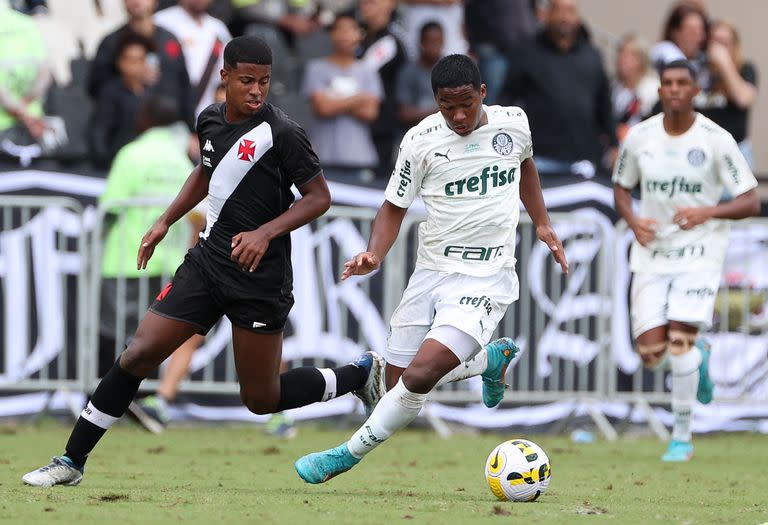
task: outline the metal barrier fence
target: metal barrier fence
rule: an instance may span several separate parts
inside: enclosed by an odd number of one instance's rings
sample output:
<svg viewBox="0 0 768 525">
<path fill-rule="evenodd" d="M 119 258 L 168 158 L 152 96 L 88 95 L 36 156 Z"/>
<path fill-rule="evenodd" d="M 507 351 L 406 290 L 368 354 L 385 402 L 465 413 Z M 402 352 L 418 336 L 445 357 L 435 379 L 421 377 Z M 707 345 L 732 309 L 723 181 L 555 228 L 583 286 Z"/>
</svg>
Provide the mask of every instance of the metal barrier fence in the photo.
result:
<svg viewBox="0 0 768 525">
<path fill-rule="evenodd" d="M 0 197 L 0 273 L 3 345 L 0 390 L 52 390 L 66 388 L 89 392 L 98 383 L 99 362 L 111 364 L 135 328 L 127 319 L 140 317 L 173 270 L 165 269 L 151 277 L 112 277 L 113 325 L 105 328 L 104 280 L 101 270 L 104 232 L 109 228 L 121 228 L 129 211 L 140 209 L 151 218 L 167 203 L 154 200 L 135 200 L 107 203 L 90 215 L 72 198 Z M 521 216 L 517 246 L 520 300 L 511 306 L 496 332 L 513 337 L 526 351 L 506 377 L 513 393 L 504 402 L 526 404 L 578 399 L 589 408 L 599 401 L 623 401 L 642 408 L 659 434 L 664 432 L 649 403 L 670 403 L 665 374 L 644 371 L 632 349 L 628 323 L 627 293 L 629 284 L 626 256 L 631 235 L 621 223 L 615 227 L 596 210 L 587 209 L 551 217 L 565 247 L 571 267 L 570 276 L 563 276 L 525 214 Z M 342 282 L 338 279 L 345 260 L 366 247 L 376 209 L 334 206 L 325 216 L 292 234 L 295 304 L 285 335 L 284 356 L 292 365 L 332 366 L 346 362 L 368 348 L 384 353 L 389 317 L 399 302 L 415 263 L 417 228 L 423 217 L 409 213 L 383 267 L 375 274 Z M 728 275 L 719 298 L 713 337 L 741 345 L 753 344 L 768 325 L 768 318 L 759 317 L 760 306 L 768 302 L 768 271 L 763 263 L 768 233 L 768 220 L 735 222 L 732 234 L 742 275 L 760 282 L 748 282 L 738 275 Z M 194 356 L 189 379 L 182 384 L 181 391 L 200 393 L 237 393 L 238 389 L 228 321 L 220 321 Z M 768 363 L 759 349 L 750 353 L 749 370 L 727 370 L 734 381 L 718 384 L 718 399 L 767 399 Z M 433 393 L 430 400 L 442 403 L 476 403 L 480 399 L 478 381 L 449 384 Z M 606 436 L 615 435 L 599 409 L 588 410 Z M 138 238 L 126 241 L 124 257 L 135 261 Z M 148 391 L 157 388 L 156 378 L 150 378 L 141 386 Z M 114 335 L 105 354 L 104 331 Z M 131 304 L 126 300 L 129 288 L 135 291 Z M 26 303 L 36 296 L 36 307 Z"/>
<path fill-rule="evenodd" d="M 86 242 L 83 207 L 73 198 L 13 196 L 0 196 L 0 287 L 2 291 L 0 327 L 3 337 L 0 355 L 0 389 L 7 391 L 52 390 L 59 389 L 81 391 L 86 388 L 86 377 L 84 365 L 87 299 L 86 294 Z"/>
</svg>

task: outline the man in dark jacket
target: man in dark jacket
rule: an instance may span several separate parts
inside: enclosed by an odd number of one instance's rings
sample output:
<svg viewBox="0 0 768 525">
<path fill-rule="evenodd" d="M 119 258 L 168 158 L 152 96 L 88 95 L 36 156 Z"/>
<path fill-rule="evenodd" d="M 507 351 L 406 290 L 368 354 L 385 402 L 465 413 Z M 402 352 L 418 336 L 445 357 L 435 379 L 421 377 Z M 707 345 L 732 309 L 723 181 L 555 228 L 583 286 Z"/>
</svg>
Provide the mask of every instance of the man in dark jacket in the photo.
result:
<svg viewBox="0 0 768 525">
<path fill-rule="evenodd" d="M 166 96 L 177 101 L 179 113 L 192 129 L 194 125 L 191 86 L 180 43 L 171 33 L 155 24 L 152 16 L 157 6 L 157 0 L 125 0 L 125 5 L 128 16 L 128 23 L 106 36 L 100 44 L 92 62 L 88 82 L 88 93 L 94 100 L 98 100 L 102 89 L 120 76 L 116 67 L 116 50 L 118 42 L 124 33 L 131 32 L 141 34 L 153 41 L 155 50 L 148 58 L 147 84 L 153 86 L 153 92 Z"/>
<path fill-rule="evenodd" d="M 483 80 L 487 88 L 485 103 L 489 105 L 497 104 L 508 70 L 508 59 L 512 56 L 517 45 L 532 36 L 536 32 L 537 22 L 534 6 L 536 0 L 465 0 L 465 25 L 471 53 L 476 56 Z"/>
<path fill-rule="evenodd" d="M 390 175 L 393 165 L 394 144 L 399 128 L 397 117 L 397 104 L 396 95 L 397 77 L 406 60 L 405 49 L 399 39 L 391 32 L 390 27 L 396 5 L 396 0 L 361 0 L 359 4 L 360 17 L 366 32 L 361 47 L 359 58 L 374 70 L 378 71 L 384 90 L 384 95 L 377 120 L 371 124 L 372 137 L 379 157 L 379 165 L 375 175 L 384 179 Z"/>
<path fill-rule="evenodd" d="M 590 41 L 588 33 L 581 23 L 574 0 L 551 0 L 543 11 L 544 29 L 520 48 L 510 59 L 510 71 L 504 95 L 511 102 L 521 102 L 530 118 L 537 167 L 541 173 L 577 173 L 589 178 L 615 159 L 617 142 L 611 105 L 610 86 L 599 51 Z"/>
</svg>

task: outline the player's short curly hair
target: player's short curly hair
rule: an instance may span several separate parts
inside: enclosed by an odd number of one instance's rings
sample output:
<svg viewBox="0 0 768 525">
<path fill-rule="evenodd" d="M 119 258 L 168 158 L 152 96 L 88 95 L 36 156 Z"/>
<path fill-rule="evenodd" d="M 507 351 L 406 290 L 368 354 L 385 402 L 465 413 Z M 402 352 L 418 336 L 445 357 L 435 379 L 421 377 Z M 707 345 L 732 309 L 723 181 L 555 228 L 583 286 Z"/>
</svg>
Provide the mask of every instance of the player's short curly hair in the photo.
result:
<svg viewBox="0 0 768 525">
<path fill-rule="evenodd" d="M 472 85 L 476 89 L 480 89 L 482 82 L 481 75 L 478 67 L 474 61 L 466 55 L 456 54 L 444 56 L 433 68 L 431 74 L 431 83 L 434 95 L 437 95 L 438 88 L 455 88 L 468 85 Z"/>
<path fill-rule="evenodd" d="M 688 71 L 691 77 L 695 82 L 697 78 L 696 70 L 691 62 L 685 59 L 678 59 L 663 64 L 658 67 L 658 73 L 660 77 L 662 76 L 665 71 L 672 69 L 684 69 Z"/>
<path fill-rule="evenodd" d="M 268 44 L 260 38 L 253 36 L 240 36 L 233 39 L 225 46 L 223 58 L 225 65 L 231 68 L 236 68 L 238 63 L 244 63 L 262 65 L 272 65 L 272 51 Z"/>
</svg>

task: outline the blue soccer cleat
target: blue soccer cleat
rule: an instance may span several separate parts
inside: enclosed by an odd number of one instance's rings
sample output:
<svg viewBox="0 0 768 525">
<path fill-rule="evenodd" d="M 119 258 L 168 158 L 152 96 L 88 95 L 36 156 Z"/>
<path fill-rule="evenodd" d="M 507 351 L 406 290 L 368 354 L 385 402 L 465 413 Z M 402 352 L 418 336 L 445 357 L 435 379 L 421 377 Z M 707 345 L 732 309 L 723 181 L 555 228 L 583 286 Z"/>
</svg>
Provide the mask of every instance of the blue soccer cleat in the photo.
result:
<svg viewBox="0 0 768 525">
<path fill-rule="evenodd" d="M 686 442 L 673 440 L 670 442 L 667 450 L 661 458 L 663 462 L 685 462 L 690 460 L 693 455 L 693 446 L 690 442 Z"/>
<path fill-rule="evenodd" d="M 709 375 L 709 363 L 711 352 L 711 346 L 707 340 L 703 338 L 699 338 L 695 343 L 695 348 L 701 353 L 701 363 L 699 366 L 699 380 L 697 392 L 697 400 L 702 404 L 709 404 L 713 398 L 714 385 Z"/>
<path fill-rule="evenodd" d="M 336 447 L 325 451 L 305 455 L 295 462 L 295 468 L 300 477 L 307 483 L 316 484 L 323 483 L 340 474 L 349 470 L 361 461 L 354 457 L 350 452 L 346 442 Z"/>
<path fill-rule="evenodd" d="M 353 362 L 351 364 L 368 371 L 368 376 L 364 384 L 358 389 L 351 392 L 363 402 L 366 416 L 370 416 L 375 407 L 386 392 L 385 375 L 386 364 L 385 360 L 374 351 L 369 351 L 364 353 Z"/>
<path fill-rule="evenodd" d="M 504 337 L 488 343 L 485 348 L 488 355 L 488 363 L 485 371 L 481 375 L 483 382 L 483 401 L 485 405 L 490 408 L 497 406 L 503 398 L 506 385 L 504 381 L 507 367 L 512 360 L 518 355 L 520 351 L 511 338 Z"/>
</svg>

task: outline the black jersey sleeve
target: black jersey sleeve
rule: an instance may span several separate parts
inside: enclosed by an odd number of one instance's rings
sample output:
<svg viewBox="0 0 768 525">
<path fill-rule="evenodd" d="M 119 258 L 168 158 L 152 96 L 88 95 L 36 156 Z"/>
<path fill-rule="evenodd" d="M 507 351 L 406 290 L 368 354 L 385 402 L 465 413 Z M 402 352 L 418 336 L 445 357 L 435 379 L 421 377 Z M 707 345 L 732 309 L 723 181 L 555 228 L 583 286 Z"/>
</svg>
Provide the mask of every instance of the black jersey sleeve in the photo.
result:
<svg viewBox="0 0 768 525">
<path fill-rule="evenodd" d="M 288 176 L 290 181 L 298 187 L 308 182 L 316 176 L 321 173 L 321 167 L 317 155 L 314 151 L 303 128 L 293 121 L 288 121 L 289 125 L 285 126 L 276 143 L 276 149 L 281 163 L 281 167 Z"/>
</svg>

